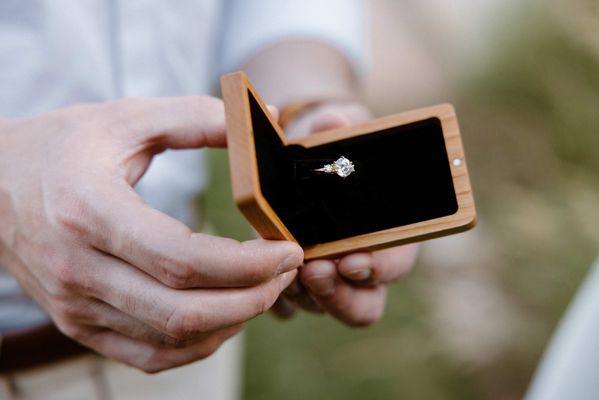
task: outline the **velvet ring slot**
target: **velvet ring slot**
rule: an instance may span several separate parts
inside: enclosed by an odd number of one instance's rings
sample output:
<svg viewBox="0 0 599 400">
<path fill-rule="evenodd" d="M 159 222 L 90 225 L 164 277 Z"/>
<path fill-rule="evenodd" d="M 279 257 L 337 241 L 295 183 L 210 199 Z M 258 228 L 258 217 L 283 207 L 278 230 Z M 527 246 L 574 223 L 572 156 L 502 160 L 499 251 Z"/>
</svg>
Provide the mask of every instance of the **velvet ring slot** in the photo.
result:
<svg viewBox="0 0 599 400">
<path fill-rule="evenodd" d="M 334 257 L 348 252 L 377 249 L 449 234 L 469 229 L 475 224 L 476 214 L 455 112 L 450 105 L 436 106 L 382 118 L 357 126 L 327 131 L 289 142 L 244 74 L 239 72 L 222 76 L 222 88 L 227 120 L 227 132 L 234 197 L 242 212 L 264 238 L 294 240 L 303 247 L 307 258 Z M 341 155 L 352 161 L 356 169 L 346 178 L 333 174 L 318 173 L 313 170 L 336 161 Z M 452 162 L 456 157 L 463 161 L 457 165 Z"/>
</svg>

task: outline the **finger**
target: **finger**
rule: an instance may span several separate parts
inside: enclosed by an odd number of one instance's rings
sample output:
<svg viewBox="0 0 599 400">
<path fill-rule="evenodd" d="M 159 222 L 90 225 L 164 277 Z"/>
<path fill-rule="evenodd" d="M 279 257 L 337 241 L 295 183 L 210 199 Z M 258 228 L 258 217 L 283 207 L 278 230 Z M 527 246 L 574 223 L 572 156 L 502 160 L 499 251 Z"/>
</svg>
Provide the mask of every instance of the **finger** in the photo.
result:
<svg viewBox="0 0 599 400">
<path fill-rule="evenodd" d="M 276 317 L 283 319 L 289 319 L 295 315 L 296 309 L 295 305 L 290 301 L 286 299 L 282 294 L 276 301 L 271 310 Z"/>
<path fill-rule="evenodd" d="M 330 260 L 321 259 L 306 263 L 300 270 L 300 275 L 301 283 L 312 293 L 318 296 L 327 296 L 333 293 L 335 289 L 336 279 L 337 274 L 336 270 L 336 266 L 334 262 Z"/>
<path fill-rule="evenodd" d="M 267 106 L 268 110 L 275 121 L 278 121 L 280 115 L 279 111 L 277 107 L 273 105 L 269 105 Z"/>
<path fill-rule="evenodd" d="M 324 310 L 336 318 L 345 323 L 352 326 L 367 326 L 377 321 L 381 317 L 384 310 L 386 298 L 386 287 L 382 285 L 377 286 L 357 287 L 352 285 L 345 281 L 338 275 L 335 283 L 334 290 L 328 294 L 324 296 L 312 293 L 313 297 Z M 303 269 L 300 269 L 300 275 L 303 282 Z"/>
<path fill-rule="evenodd" d="M 340 275 L 352 282 L 367 284 L 378 284 L 391 282 L 407 274 L 411 269 L 415 262 L 418 250 L 418 244 L 409 245 L 396 247 L 371 253 L 355 253 L 341 258 L 338 265 L 338 271 Z"/>
<path fill-rule="evenodd" d="M 371 281 L 374 283 L 387 283 L 398 279 L 408 274 L 414 265 L 417 257 L 419 246 L 418 244 L 412 244 L 401 246 L 378 251 L 372 253 L 373 262 L 372 267 L 373 271 Z"/>
<path fill-rule="evenodd" d="M 326 311 L 341 321 L 352 326 L 368 326 L 379 320 L 384 311 L 386 300 L 386 287 L 382 285 L 371 287 L 357 287 L 340 280 L 335 289 L 334 294 L 323 297 L 316 297 L 316 299 Z"/>
<path fill-rule="evenodd" d="M 104 302 L 96 300 L 88 304 L 85 317 L 78 321 L 92 327 L 99 328 L 103 328 L 117 332 L 127 337 L 155 345 L 181 347 L 189 342 L 189 340 L 180 340 L 169 336 L 161 332 Z M 201 335 L 191 339 L 196 341 L 205 337 L 205 335 Z"/>
<path fill-rule="evenodd" d="M 187 96 L 183 97 L 129 98 L 107 102 L 104 106 L 110 121 L 109 126 L 114 133 L 136 145 L 141 144 L 163 148 L 173 148 L 224 147 L 226 143 L 224 105 L 221 99 L 208 96 Z"/>
<path fill-rule="evenodd" d="M 187 364 L 194 361 L 208 357 L 218 349 L 222 343 L 240 331 L 244 326 L 237 325 L 222 330 L 213 334 L 198 342 L 185 347 L 176 349 L 151 345 L 151 344 L 130 338 L 116 332 L 107 330 L 99 330 L 93 331 L 80 339 L 82 343 L 104 355 L 140 369 L 146 372 L 153 373 Z"/>
<path fill-rule="evenodd" d="M 373 276 L 373 268 L 374 260 L 371 253 L 354 253 L 340 259 L 337 268 L 340 275 L 349 280 L 355 282 L 368 282 Z"/>
<path fill-rule="evenodd" d="M 311 132 L 318 132 L 352 125 L 352 121 L 344 114 L 337 112 L 331 111 L 322 114 L 314 121 L 312 123 L 311 128 Z"/>
<path fill-rule="evenodd" d="M 303 262 L 303 250 L 295 243 L 284 241 L 253 240 L 241 243 L 232 239 L 216 237 L 199 233 L 194 233 L 184 224 L 149 206 L 130 188 L 124 188 L 106 201 L 97 201 L 93 203 L 94 210 L 82 218 L 67 222 L 79 237 L 84 237 L 91 245 L 104 252 L 115 256 L 133 265 L 173 288 L 212 287 L 235 287 L 256 285 L 271 280 L 274 276 L 297 268 Z M 86 221 L 84 225 L 78 221 Z"/>
<path fill-rule="evenodd" d="M 295 305 L 307 311 L 318 313 L 323 313 L 322 307 L 312 298 L 306 288 L 302 284 L 298 278 L 297 278 L 283 291 L 282 296 L 288 300 Z"/>
<path fill-rule="evenodd" d="M 244 322 L 270 309 L 283 290 L 292 282 L 296 275 L 296 271 L 287 272 L 268 282 L 257 286 L 245 288 L 176 290 L 167 287 L 138 270 L 115 258 L 103 255 L 95 264 L 97 277 L 94 279 L 95 283 L 90 289 L 93 296 L 108 303 L 112 306 L 175 339 L 184 340 L 196 337 L 203 333 L 209 332 Z"/>
</svg>

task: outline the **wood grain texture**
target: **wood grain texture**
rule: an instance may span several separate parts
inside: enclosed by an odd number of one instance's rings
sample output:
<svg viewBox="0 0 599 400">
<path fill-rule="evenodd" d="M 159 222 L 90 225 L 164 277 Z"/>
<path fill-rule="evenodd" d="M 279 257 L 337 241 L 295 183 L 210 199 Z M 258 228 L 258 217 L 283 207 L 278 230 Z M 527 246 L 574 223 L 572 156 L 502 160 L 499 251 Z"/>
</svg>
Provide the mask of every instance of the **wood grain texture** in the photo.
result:
<svg viewBox="0 0 599 400">
<path fill-rule="evenodd" d="M 348 138 L 367 134 L 396 126 L 436 117 L 441 121 L 459 211 L 452 215 L 311 246 L 303 248 L 307 259 L 334 257 L 353 252 L 379 249 L 434 238 L 468 230 L 476 225 L 476 212 L 455 110 L 450 104 L 443 104 L 402 113 L 373 120 L 359 125 L 321 132 L 317 135 L 313 135 L 288 141 L 278 124 L 274 121 L 267 108 L 243 71 L 225 75 L 221 78 L 221 88 L 225 106 L 229 155 L 234 198 L 240 210 L 262 237 L 269 239 L 296 240 L 263 196 L 260 186 L 249 101 L 248 90 L 252 93 L 276 130 L 284 144 L 298 144 L 308 148 Z M 460 166 L 452 164 L 454 158 L 461 160 Z"/>
<path fill-rule="evenodd" d="M 221 81 L 221 89 L 225 107 L 227 134 L 227 142 L 234 199 L 243 214 L 263 238 L 270 239 L 282 239 L 296 241 L 263 196 L 260 187 L 249 102 L 248 89 L 253 93 L 259 104 L 277 131 L 284 143 L 287 143 L 283 133 L 263 102 L 257 94 L 244 73 L 239 72 L 222 76 Z"/>
</svg>

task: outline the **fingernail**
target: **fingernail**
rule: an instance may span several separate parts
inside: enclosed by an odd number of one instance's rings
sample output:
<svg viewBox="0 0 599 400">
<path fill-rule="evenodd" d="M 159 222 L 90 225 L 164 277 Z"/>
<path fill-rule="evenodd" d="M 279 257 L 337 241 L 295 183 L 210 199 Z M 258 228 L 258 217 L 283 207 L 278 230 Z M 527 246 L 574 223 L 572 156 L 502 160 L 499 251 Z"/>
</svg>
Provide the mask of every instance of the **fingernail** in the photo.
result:
<svg viewBox="0 0 599 400">
<path fill-rule="evenodd" d="M 333 277 L 323 277 L 321 278 L 312 278 L 307 284 L 310 290 L 315 294 L 319 296 L 329 296 L 333 294 L 335 290 L 335 281 Z"/>
<path fill-rule="evenodd" d="M 294 252 L 285 257 L 279 264 L 277 268 L 277 276 L 285 272 L 288 272 L 295 269 L 301 265 L 303 261 L 303 252 L 294 251 Z"/>
<path fill-rule="evenodd" d="M 366 280 L 370 278 L 372 274 L 372 272 L 370 268 L 365 268 L 367 269 L 359 269 L 347 272 L 347 277 L 352 280 L 359 281 L 361 281 Z"/>
</svg>

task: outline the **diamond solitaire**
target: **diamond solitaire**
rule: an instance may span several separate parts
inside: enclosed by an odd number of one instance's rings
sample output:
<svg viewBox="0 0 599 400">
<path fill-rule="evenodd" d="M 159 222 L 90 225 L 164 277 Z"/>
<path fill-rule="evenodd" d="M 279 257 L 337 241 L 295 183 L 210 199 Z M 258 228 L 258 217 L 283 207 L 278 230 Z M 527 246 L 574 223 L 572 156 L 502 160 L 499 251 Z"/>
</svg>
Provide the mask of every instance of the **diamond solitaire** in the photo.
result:
<svg viewBox="0 0 599 400">
<path fill-rule="evenodd" d="M 341 157 L 331 164 L 326 165 L 321 168 L 315 170 L 315 171 L 322 172 L 329 174 L 335 173 L 339 176 L 343 178 L 347 178 L 351 173 L 355 171 L 354 164 L 350 160 L 343 156 Z"/>
</svg>

